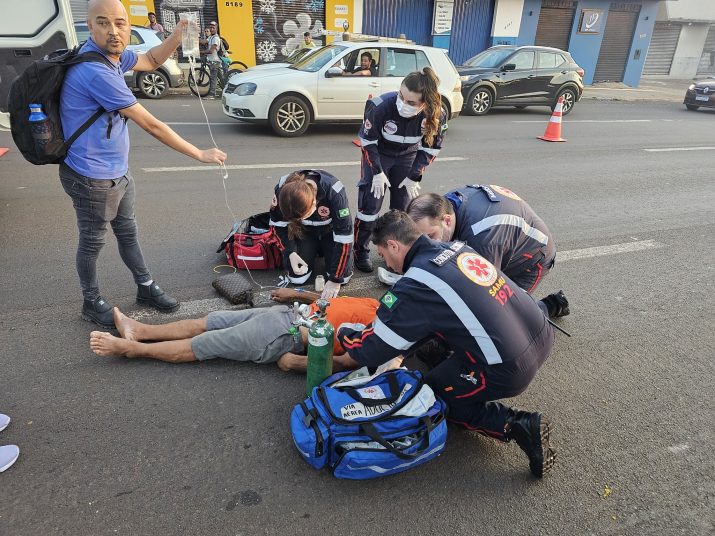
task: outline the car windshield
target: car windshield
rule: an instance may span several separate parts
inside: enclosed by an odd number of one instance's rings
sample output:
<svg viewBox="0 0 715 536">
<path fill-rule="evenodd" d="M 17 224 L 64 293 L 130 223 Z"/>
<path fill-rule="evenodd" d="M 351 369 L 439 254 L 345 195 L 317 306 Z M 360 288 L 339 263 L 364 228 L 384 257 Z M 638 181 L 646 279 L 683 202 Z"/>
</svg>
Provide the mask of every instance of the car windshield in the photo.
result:
<svg viewBox="0 0 715 536">
<path fill-rule="evenodd" d="M 319 70 L 327 64 L 337 56 L 343 53 L 347 48 L 346 46 L 334 45 L 329 45 L 318 51 L 305 57 L 293 64 L 290 68 L 302 71 L 311 72 L 315 72 Z"/>
<path fill-rule="evenodd" d="M 300 48 L 302 49 L 297 49 L 290 54 L 290 55 L 286 57 L 285 62 L 291 64 L 297 63 L 297 62 L 305 57 L 315 50 L 311 48 Z"/>
<path fill-rule="evenodd" d="M 516 50 L 513 48 L 499 48 L 497 49 L 488 49 L 466 61 L 464 65 L 466 66 L 480 68 L 494 68 L 499 66 L 503 61 Z"/>
</svg>

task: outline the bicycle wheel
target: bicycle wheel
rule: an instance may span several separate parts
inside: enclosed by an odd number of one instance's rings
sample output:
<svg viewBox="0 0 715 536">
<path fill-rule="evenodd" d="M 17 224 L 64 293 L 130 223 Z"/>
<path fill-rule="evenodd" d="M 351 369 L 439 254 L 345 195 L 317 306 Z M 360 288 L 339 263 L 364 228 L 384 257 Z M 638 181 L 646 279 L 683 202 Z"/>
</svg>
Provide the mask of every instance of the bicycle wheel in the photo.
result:
<svg viewBox="0 0 715 536">
<path fill-rule="evenodd" d="M 238 61 L 232 61 L 229 65 L 229 71 L 236 70 L 234 71 L 242 72 L 248 69 L 247 65 L 245 63 Z"/>
<path fill-rule="evenodd" d="M 189 87 L 192 93 L 200 97 L 204 97 L 208 94 L 210 77 L 208 68 L 205 66 L 201 66 L 200 68 L 190 72 L 188 78 Z M 194 72 L 196 72 L 196 77 L 194 80 Z"/>
</svg>

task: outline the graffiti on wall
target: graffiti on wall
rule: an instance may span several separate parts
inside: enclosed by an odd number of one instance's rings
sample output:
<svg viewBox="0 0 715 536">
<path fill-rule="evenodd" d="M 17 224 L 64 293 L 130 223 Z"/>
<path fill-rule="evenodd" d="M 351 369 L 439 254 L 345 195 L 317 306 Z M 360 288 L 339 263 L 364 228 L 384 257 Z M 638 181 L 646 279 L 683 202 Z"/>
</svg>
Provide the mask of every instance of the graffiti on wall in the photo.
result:
<svg viewBox="0 0 715 536">
<path fill-rule="evenodd" d="M 303 41 L 304 32 L 310 32 L 317 46 L 324 44 L 325 6 L 325 0 L 253 0 L 253 21 L 257 63 L 263 63 L 280 61 L 297 49 Z"/>
</svg>

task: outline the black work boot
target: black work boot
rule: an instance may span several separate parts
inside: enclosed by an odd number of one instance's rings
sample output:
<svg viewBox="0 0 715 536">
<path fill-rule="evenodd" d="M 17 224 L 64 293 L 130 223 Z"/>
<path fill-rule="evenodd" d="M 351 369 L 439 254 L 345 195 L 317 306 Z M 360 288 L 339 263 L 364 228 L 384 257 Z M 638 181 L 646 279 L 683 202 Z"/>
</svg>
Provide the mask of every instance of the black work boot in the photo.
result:
<svg viewBox="0 0 715 536">
<path fill-rule="evenodd" d="M 356 259 L 354 263 L 355 267 L 362 272 L 369 273 L 373 272 L 374 267 L 373 263 L 369 257 L 365 257 L 367 258 Z"/>
<path fill-rule="evenodd" d="M 137 299 L 137 303 L 153 307 L 162 312 L 171 312 L 179 308 L 179 301 L 168 295 L 154 282 L 149 285 L 138 285 Z"/>
<path fill-rule="evenodd" d="M 100 296 L 93 300 L 84 300 L 81 315 L 84 320 L 92 322 L 105 329 L 115 329 L 115 325 L 113 316 L 112 307 L 109 303 Z"/>
<path fill-rule="evenodd" d="M 554 318 L 566 316 L 570 314 L 569 303 L 565 295 L 561 289 L 560 291 L 550 294 L 541 300 L 547 307 L 549 317 Z"/>
<path fill-rule="evenodd" d="M 550 425 L 548 419 L 538 412 L 514 411 L 513 415 L 508 418 L 504 429 L 507 440 L 514 440 L 527 455 L 529 459 L 530 470 L 535 477 L 540 478 L 553 467 L 556 456 L 554 449 L 549 445 Z"/>
</svg>

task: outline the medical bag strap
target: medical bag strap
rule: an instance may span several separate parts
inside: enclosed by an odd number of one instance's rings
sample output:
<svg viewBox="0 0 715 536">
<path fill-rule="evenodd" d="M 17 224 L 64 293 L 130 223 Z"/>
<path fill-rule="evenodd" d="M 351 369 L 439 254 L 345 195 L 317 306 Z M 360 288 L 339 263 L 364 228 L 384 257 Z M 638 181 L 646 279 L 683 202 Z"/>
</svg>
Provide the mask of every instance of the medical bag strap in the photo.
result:
<svg viewBox="0 0 715 536">
<path fill-rule="evenodd" d="M 372 423 L 368 422 L 364 422 L 359 425 L 361 429 L 368 437 L 382 446 L 387 450 L 396 456 L 402 459 L 407 460 L 415 459 L 424 453 L 430 447 L 430 434 L 434 427 L 431 420 L 428 416 L 424 416 L 419 419 L 425 425 L 426 429 L 422 439 L 420 448 L 413 453 L 406 453 L 396 448 L 387 441 L 378 431 Z"/>
<path fill-rule="evenodd" d="M 389 389 L 392 394 L 391 396 L 385 398 L 379 399 L 366 398 L 362 397 L 354 387 L 334 387 L 342 391 L 343 391 L 355 400 L 361 403 L 365 406 L 376 406 L 387 405 L 395 403 L 401 395 L 401 391 L 398 384 L 395 374 L 388 374 L 387 380 L 388 380 Z"/>
</svg>

